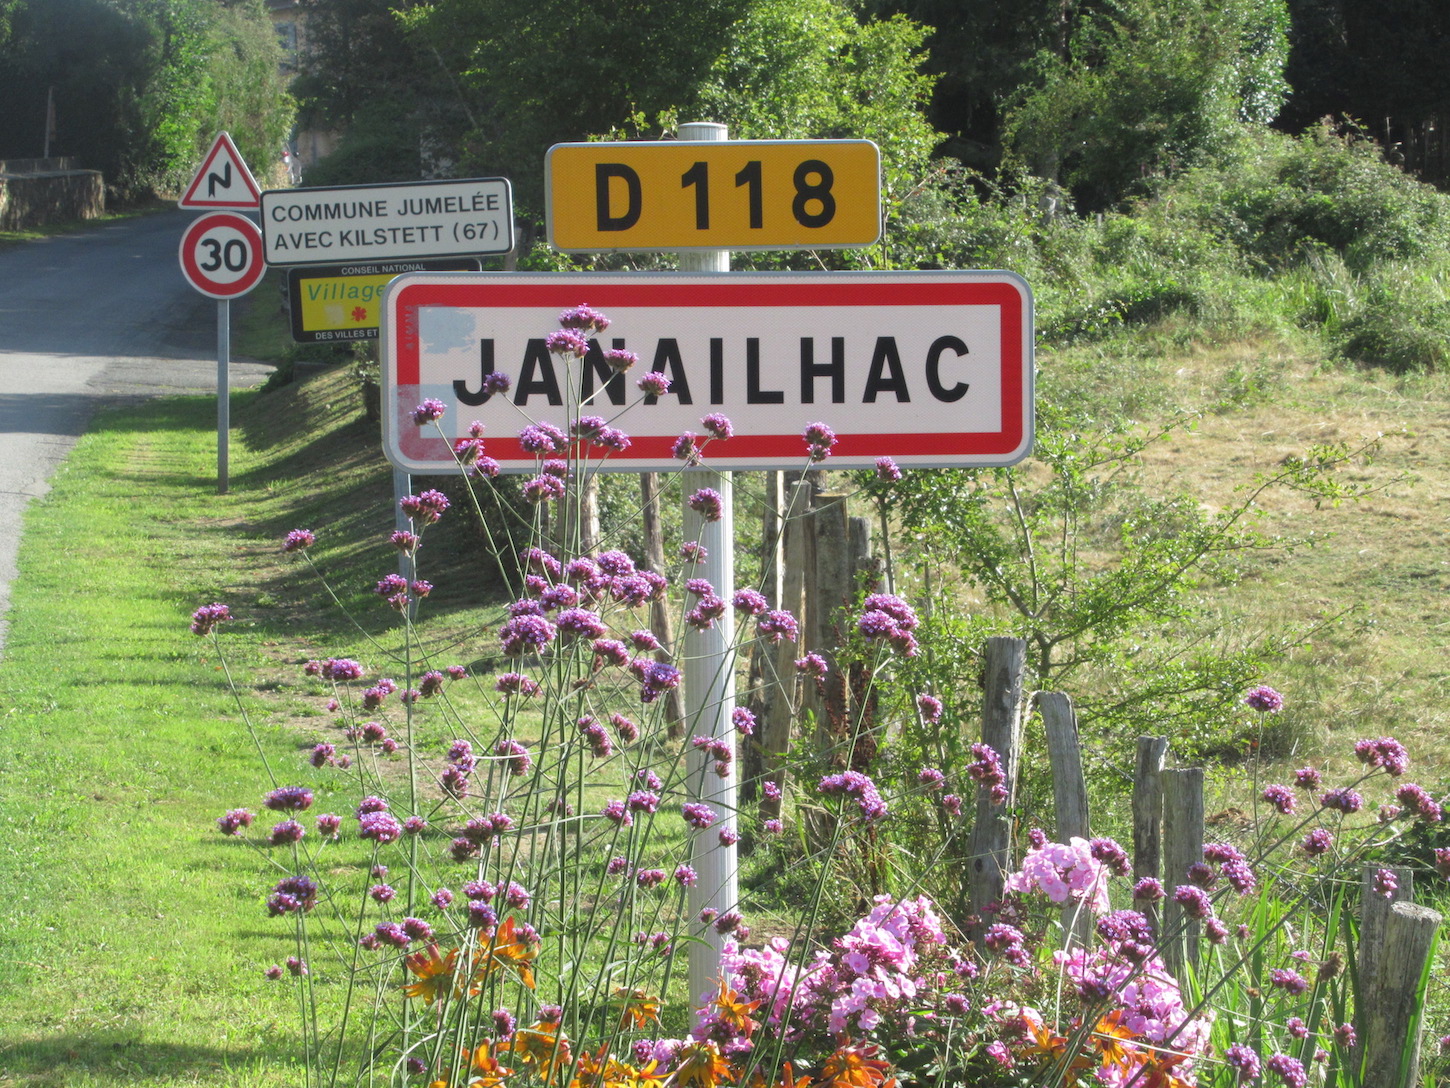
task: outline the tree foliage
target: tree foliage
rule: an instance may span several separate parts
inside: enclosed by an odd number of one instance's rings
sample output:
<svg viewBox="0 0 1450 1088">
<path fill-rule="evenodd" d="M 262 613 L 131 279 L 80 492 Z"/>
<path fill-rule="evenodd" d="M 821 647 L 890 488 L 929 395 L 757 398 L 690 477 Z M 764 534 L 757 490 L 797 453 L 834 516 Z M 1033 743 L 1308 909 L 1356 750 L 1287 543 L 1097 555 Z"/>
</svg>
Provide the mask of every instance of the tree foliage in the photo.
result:
<svg viewBox="0 0 1450 1088">
<path fill-rule="evenodd" d="M 864 138 L 874 140 L 882 150 L 884 178 L 888 193 L 901 191 L 921 179 L 939 137 L 924 115 L 933 80 L 921 71 L 926 28 L 901 16 L 863 22 L 834 0 L 761 0 L 733 28 L 725 48 L 698 89 L 698 106 L 706 118 L 728 124 L 734 139 Z"/>
<path fill-rule="evenodd" d="M 1122 0 L 1107 13 L 1080 20 L 1062 53 L 1039 53 L 1037 79 L 1021 88 L 1005 123 L 1005 144 L 1040 176 L 1065 182 L 1085 208 L 1102 208 L 1142 191 L 1145 180 L 1199 163 L 1228 146 L 1241 122 L 1264 125 L 1275 117 L 1288 90 L 1282 74 L 1287 55 L 1287 13 L 1282 0 Z"/>
<path fill-rule="evenodd" d="M 42 154 L 47 95 L 54 89 L 58 133 L 50 153 L 78 157 L 85 165 L 102 170 L 112 192 L 124 198 L 182 183 L 217 130 L 228 128 L 251 163 L 271 163 L 291 125 L 291 107 L 278 70 L 279 48 L 260 0 L 220 5 L 201 0 L 16 0 L 0 14 L 8 13 L 9 36 L 0 55 L 0 96 L 8 105 L 0 114 L 0 154 L 30 158 Z"/>
<path fill-rule="evenodd" d="M 731 25 L 743 14 L 749 0 L 625 0 L 613 5 L 582 5 L 570 0 L 438 0 L 407 12 L 405 23 L 417 37 L 416 42 L 442 65 L 468 123 L 461 154 L 473 171 L 509 176 L 523 205 L 541 209 L 543 155 L 551 144 L 612 132 L 637 114 L 652 117 L 693 102 L 697 73 L 709 70 Z"/>
<path fill-rule="evenodd" d="M 1191 422 L 1186 416 L 1150 430 L 1047 410 L 1039 422 L 1033 460 L 1019 467 L 990 470 L 916 471 L 886 488 L 868 480 L 885 512 L 898 517 L 907 536 L 930 542 L 916 559 L 936 570 L 935 581 L 954 568 L 1001 618 L 1001 631 L 1025 638 L 1035 686 L 1086 693 L 1080 701 L 1104 735 L 1132 736 L 1150 727 L 1173 727 L 1185 752 L 1218 744 L 1223 713 L 1272 658 L 1290 645 L 1285 633 L 1239 639 L 1215 620 L 1202 592 L 1217 582 L 1233 581 L 1252 553 L 1295 546 L 1258 526 L 1259 500 L 1273 490 L 1293 490 L 1330 503 L 1358 494 L 1334 475 L 1334 469 L 1373 450 L 1317 446 L 1244 484 L 1234 499 L 1211 513 L 1188 491 L 1147 489 L 1136 479 L 1144 450 Z M 944 677 L 936 677 L 933 690 L 951 690 Z"/>
</svg>

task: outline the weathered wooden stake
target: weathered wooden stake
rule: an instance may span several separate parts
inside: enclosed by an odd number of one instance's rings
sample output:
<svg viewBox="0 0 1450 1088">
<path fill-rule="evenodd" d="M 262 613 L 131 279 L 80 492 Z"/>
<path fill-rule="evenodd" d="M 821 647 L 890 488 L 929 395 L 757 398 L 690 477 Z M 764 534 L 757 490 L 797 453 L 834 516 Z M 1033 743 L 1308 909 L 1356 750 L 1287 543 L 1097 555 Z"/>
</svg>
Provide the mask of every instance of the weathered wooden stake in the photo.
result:
<svg viewBox="0 0 1450 1088">
<path fill-rule="evenodd" d="M 1403 901 L 1394 901 L 1384 913 L 1383 936 L 1375 956 L 1377 963 L 1371 983 L 1360 980 L 1356 1018 L 1360 1036 L 1358 1049 L 1363 1058 L 1361 1088 L 1411 1088 L 1418 1084 L 1423 1016 L 1422 983 L 1442 916 L 1432 909 Z M 1368 897 L 1383 899 L 1371 890 Z"/>
<path fill-rule="evenodd" d="M 1146 878 L 1161 878 L 1161 839 L 1163 815 L 1162 775 L 1168 750 L 1167 737 L 1140 736 L 1138 740 L 1132 801 L 1134 869 L 1134 883 Z M 1157 903 L 1134 903 L 1154 926 L 1158 926 L 1160 915 Z"/>
<path fill-rule="evenodd" d="M 984 668 L 983 742 L 992 747 L 1001 758 L 1006 780 L 1007 802 L 993 805 L 984 791 L 978 791 L 974 824 L 969 840 L 968 890 L 972 913 L 979 921 L 969 928 L 969 935 L 978 938 L 992 919 L 986 907 L 1001 898 L 1006 871 L 1010 868 L 1011 823 L 1007 814 L 1016 790 L 1020 754 L 1021 708 L 1026 667 L 1026 642 L 1022 639 L 995 637 L 987 639 Z"/>
<path fill-rule="evenodd" d="M 803 699 L 796 699 L 797 684 L 794 660 L 797 652 L 794 643 L 783 641 L 772 653 L 773 674 L 769 678 L 776 687 L 761 730 L 762 759 L 766 778 L 785 790 L 784 759 L 790 745 L 793 725 L 800 715 Z M 808 481 L 800 480 L 790 487 L 785 508 L 782 575 L 778 607 L 790 611 L 804 624 L 808 621 L 804 614 L 804 592 L 808 534 L 801 516 L 809 509 L 812 487 Z M 762 798 L 759 806 L 763 819 L 779 818 L 781 802 Z M 806 681 L 813 692 L 814 681 Z"/>
<path fill-rule="evenodd" d="M 1164 902 L 1162 936 L 1165 964 L 1183 982 L 1183 966 L 1198 963 L 1199 922 L 1187 917 L 1172 897 L 1174 888 L 1186 882 L 1189 866 L 1202 861 L 1204 819 L 1203 768 L 1186 768 L 1162 771 L 1164 820 L 1163 824 L 1164 882 L 1167 897 Z"/>
<path fill-rule="evenodd" d="M 661 574 L 665 573 L 665 557 L 659 505 L 660 487 L 658 473 L 641 473 L 640 488 L 644 534 L 645 564 L 648 569 Z M 657 660 L 667 663 L 670 659 L 670 651 L 666 648 L 675 646 L 672 614 L 668 603 L 663 599 L 652 599 L 650 603 L 650 629 L 663 647 L 654 654 Z M 677 687 L 664 693 L 663 714 L 669 738 L 676 739 L 683 735 L 684 704 L 682 694 Z"/>
<path fill-rule="evenodd" d="M 1043 721 L 1053 782 L 1057 841 L 1065 842 L 1072 837 L 1088 838 L 1090 833 L 1088 803 L 1082 764 L 1078 725 L 1072 701 L 1066 694 L 1057 692 L 1039 692 L 1036 696 L 1036 704 Z"/>
<path fill-rule="evenodd" d="M 1058 692 L 1039 692 L 1034 699 L 1046 732 L 1050 768 L 1053 780 L 1056 841 L 1065 842 L 1074 837 L 1090 838 L 1089 809 L 1082 763 L 1079 731 L 1074 707 L 1069 696 Z M 1090 941 L 1093 924 L 1092 914 L 1084 903 L 1063 909 L 1062 924 L 1068 945 L 1086 947 Z"/>
<path fill-rule="evenodd" d="M 1398 886 L 1389 898 L 1373 889 L 1378 866 L 1366 866 L 1362 875 L 1360 940 L 1357 955 L 1356 1025 L 1359 1039 L 1350 1059 L 1352 1075 L 1358 1073 L 1360 1088 L 1410 1088 L 1419 1083 L 1423 998 L 1420 987 L 1442 916 L 1431 909 L 1413 904 L 1413 870 L 1391 867 Z"/>
</svg>

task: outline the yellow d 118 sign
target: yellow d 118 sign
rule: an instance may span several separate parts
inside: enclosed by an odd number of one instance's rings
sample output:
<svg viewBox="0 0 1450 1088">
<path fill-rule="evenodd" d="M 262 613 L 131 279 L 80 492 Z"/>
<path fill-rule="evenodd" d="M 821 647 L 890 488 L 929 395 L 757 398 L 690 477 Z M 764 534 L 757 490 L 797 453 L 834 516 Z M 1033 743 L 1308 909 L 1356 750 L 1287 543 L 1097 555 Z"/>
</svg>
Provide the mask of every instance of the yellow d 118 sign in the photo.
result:
<svg viewBox="0 0 1450 1088">
<path fill-rule="evenodd" d="M 722 249 L 835 248 L 871 245 L 881 237 L 879 150 L 873 142 L 863 141 L 812 141 L 638 142 L 563 144 L 552 147 L 546 157 L 547 218 L 550 243 L 564 252 L 587 252 Z"/>
</svg>

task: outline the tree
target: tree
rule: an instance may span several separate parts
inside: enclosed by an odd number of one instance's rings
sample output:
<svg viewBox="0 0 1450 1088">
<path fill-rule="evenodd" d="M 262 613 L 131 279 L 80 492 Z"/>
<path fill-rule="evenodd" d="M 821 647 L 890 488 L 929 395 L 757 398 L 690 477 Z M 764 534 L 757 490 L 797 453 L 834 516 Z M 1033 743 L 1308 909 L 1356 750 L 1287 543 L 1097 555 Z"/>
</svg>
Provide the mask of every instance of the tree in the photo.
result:
<svg viewBox="0 0 1450 1088">
<path fill-rule="evenodd" d="M 887 193 L 903 191 L 919 180 L 940 137 L 924 116 L 933 80 L 920 71 L 926 29 L 901 16 L 863 22 L 834 0 L 762 0 L 734 25 L 723 50 L 697 90 L 697 103 L 705 118 L 729 124 L 733 139 L 861 138 L 874 140 L 881 149 Z"/>
<path fill-rule="evenodd" d="M 693 103 L 696 75 L 710 68 L 730 27 L 747 8 L 750 0 L 622 0 L 609 6 L 581 4 L 573 0 L 438 0 L 408 13 L 405 22 L 449 75 L 470 125 L 462 151 L 470 170 L 510 177 L 521 205 L 536 212 L 543 210 L 543 156 L 550 145 L 615 131 L 636 115 L 651 117 Z"/>
<path fill-rule="evenodd" d="M 1450 7 L 1435 0 L 1289 0 L 1293 20 L 1288 75 L 1292 87 L 1283 127 L 1294 132 L 1302 131 L 1325 116 L 1346 116 L 1363 122 L 1375 134 L 1390 141 L 1404 138 L 1408 128 L 1450 109 L 1450 74 L 1444 60 L 1450 48 Z"/>
<path fill-rule="evenodd" d="M 1064 53 L 1040 52 L 1037 79 L 1021 88 L 1005 122 L 1005 142 L 1012 153 L 1041 177 L 1067 184 L 1083 208 L 1102 209 L 1142 190 L 1147 181 L 1201 162 L 1227 145 L 1240 123 L 1268 124 L 1276 115 L 1288 90 L 1282 73 L 1287 55 L 1287 11 L 1282 0 L 1124 0 L 1109 14 L 1087 16 L 1077 22 Z"/>
<path fill-rule="evenodd" d="M 104 173 L 111 192 L 124 200 L 158 187 L 176 187 L 196 164 L 207 140 L 224 124 L 233 130 L 244 153 L 269 163 L 290 125 L 291 114 L 278 70 L 279 49 L 259 0 L 224 7 L 204 0 L 17 0 L 11 11 L 9 45 L 0 55 L 0 96 L 8 103 L 0 118 L 0 153 L 16 156 L 37 155 L 49 89 L 54 88 L 59 140 L 52 153 L 75 156 Z"/>
</svg>

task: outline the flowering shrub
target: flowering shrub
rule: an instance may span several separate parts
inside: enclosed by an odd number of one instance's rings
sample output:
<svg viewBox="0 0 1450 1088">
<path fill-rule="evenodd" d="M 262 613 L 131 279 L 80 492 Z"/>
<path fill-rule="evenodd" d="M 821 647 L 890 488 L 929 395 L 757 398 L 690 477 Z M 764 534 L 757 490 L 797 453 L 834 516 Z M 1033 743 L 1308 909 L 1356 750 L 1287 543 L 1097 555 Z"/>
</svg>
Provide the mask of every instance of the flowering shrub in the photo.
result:
<svg viewBox="0 0 1450 1088">
<path fill-rule="evenodd" d="M 1266 1071 L 1295 1086 L 1321 1050 L 1331 1071 L 1354 1040 L 1349 998 L 1333 962 L 1337 929 L 1300 929 L 1290 950 L 1286 926 L 1315 884 L 1278 878 L 1291 870 L 1322 877 L 1352 857 L 1346 821 L 1363 807 L 1366 781 L 1393 779 L 1395 810 L 1366 825 L 1369 842 L 1410 820 L 1439 821 L 1441 805 L 1403 776 L 1409 757 L 1390 737 L 1360 743 L 1361 779 L 1326 791 L 1313 768 L 1264 789 L 1269 847 L 1253 859 L 1233 843 L 1212 843 L 1189 872 L 1132 883 L 1126 851 L 1109 838 L 1054 843 L 1037 831 L 985 929 L 918 894 L 878 894 L 855 924 L 834 936 L 818 926 L 819 888 L 795 937 L 755 938 L 739 905 L 702 884 L 703 860 L 736 846 L 746 814 L 704 799 L 736 770 L 736 744 L 758 724 L 744 707 L 729 718 L 735 736 L 671 735 L 662 698 L 681 684 L 678 653 L 649 630 L 649 605 L 669 599 L 694 629 L 738 615 L 745 643 L 795 645 L 794 685 L 820 684 L 832 666 L 800 638 L 800 623 L 753 588 L 722 595 L 700 576 L 679 587 L 613 547 L 586 552 L 547 533 L 598 459 L 630 439 L 577 399 L 570 420 L 524 422 L 520 441 L 537 455 L 537 472 L 523 487 L 538 516 L 520 553 L 521 580 L 491 641 L 502 667 L 487 680 L 416 645 L 412 617 L 433 589 L 414 569 L 432 527 L 452 505 L 438 490 L 403 499 L 410 528 L 392 531 L 379 549 L 403 567 L 376 582 L 379 605 L 395 611 L 408 649 L 391 677 L 347 657 L 307 662 L 335 726 L 257 800 L 278 821 L 267 827 L 246 807 L 226 810 L 217 828 L 265 853 L 278 876 L 264 892 L 265 914 L 296 937 L 296 956 L 258 970 L 298 986 L 309 1081 L 463 1086 L 863 1088 L 919 1084 L 1100 1084 L 1162 1088 L 1253 1079 Z M 779 780 L 761 783 L 775 814 L 760 829 L 779 835 L 802 809 L 834 811 L 832 843 L 877 840 L 907 813 L 931 811 L 944 843 L 964 833 L 964 793 L 1000 806 L 1010 794 L 1000 754 L 978 743 L 960 769 L 919 766 L 908 776 L 873 777 L 857 750 L 802 782 L 789 809 Z M 851 624 L 878 685 L 921 652 L 917 611 L 891 592 L 866 593 Z M 565 312 L 546 346 L 564 359 L 582 360 L 609 318 L 583 305 Z M 1201 927 L 1207 951 L 1189 977 L 1166 966 L 1187 929 L 1157 918 L 1160 898 Z M 685 993 L 685 949 L 707 939 L 722 945 L 718 976 L 708 993 Z M 456 442 L 460 470 L 477 487 L 496 486 L 482 426 Z M 733 435 L 730 420 L 712 413 L 675 445 L 687 465 Z M 935 727 L 945 715 L 942 698 L 913 690 L 896 702 Z M 803 464 L 826 459 L 836 438 L 823 422 L 804 430 Z M 211 603 L 193 615 L 192 631 L 217 641 L 230 609 Z M 706 522 L 721 517 L 722 496 L 697 487 L 686 502 Z M 355 792 L 345 809 L 314 814 L 335 791 L 300 783 L 301 775 Z M 294 529 L 280 547 L 310 564 L 315 533 Z M 653 371 L 636 382 L 642 400 L 666 394 L 669 381 Z M 1256 688 L 1248 705 L 1269 714 L 1283 706 L 1278 692 Z M 417 426 L 436 426 L 443 413 L 426 400 L 413 415 Z M 1064 937 L 1063 908 L 1094 921 Z M 706 549 L 690 541 L 679 552 L 694 568 Z M 635 360 L 618 350 L 605 363 L 622 374 Z M 334 994 L 341 1003 L 335 1025 L 319 1018 Z M 1386 869 L 1374 889 L 1392 897 L 1396 878 Z M 508 376 L 492 374 L 484 388 L 504 391 Z"/>
</svg>

